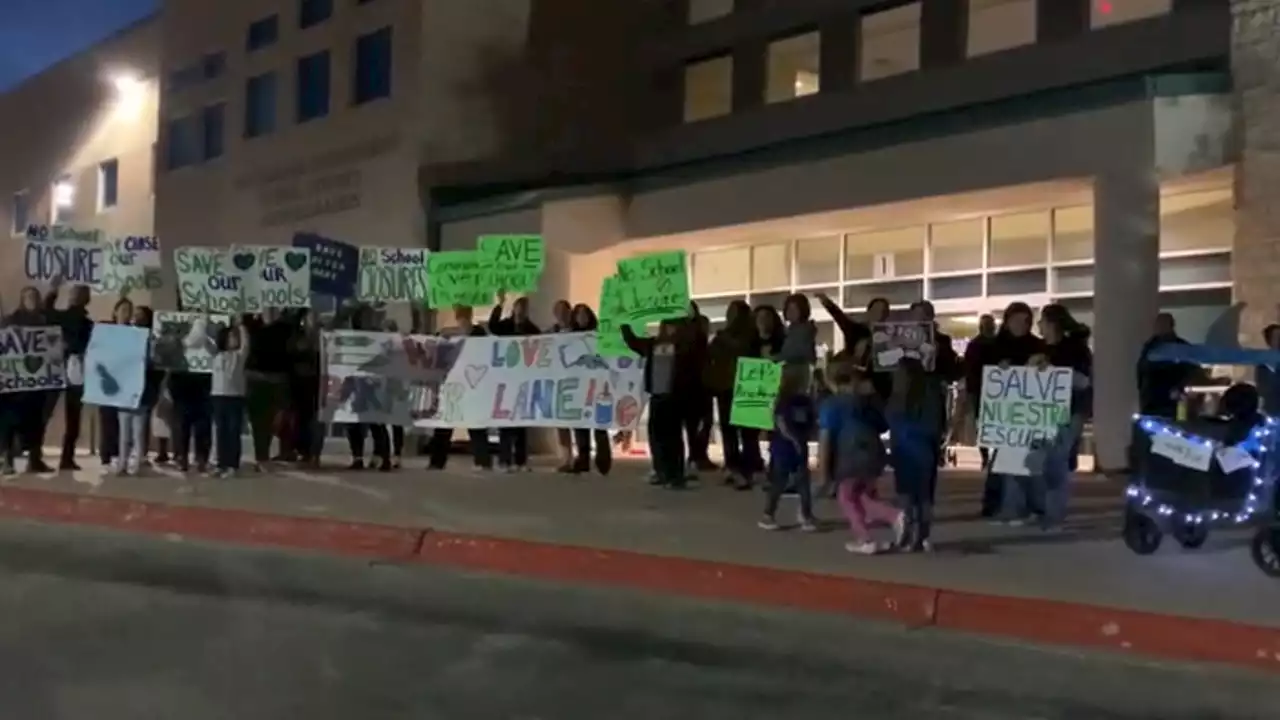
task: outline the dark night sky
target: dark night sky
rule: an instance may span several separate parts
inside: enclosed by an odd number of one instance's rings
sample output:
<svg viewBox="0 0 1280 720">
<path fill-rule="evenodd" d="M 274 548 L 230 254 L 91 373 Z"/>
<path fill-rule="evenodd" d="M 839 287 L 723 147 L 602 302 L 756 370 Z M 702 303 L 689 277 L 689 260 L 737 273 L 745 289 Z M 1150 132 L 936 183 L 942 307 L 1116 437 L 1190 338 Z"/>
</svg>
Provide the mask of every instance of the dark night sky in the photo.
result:
<svg viewBox="0 0 1280 720">
<path fill-rule="evenodd" d="M 159 0 L 0 0 L 0 92 L 6 91 L 24 79 L 63 59 L 80 51 L 150 13 L 158 7 Z"/>
</svg>

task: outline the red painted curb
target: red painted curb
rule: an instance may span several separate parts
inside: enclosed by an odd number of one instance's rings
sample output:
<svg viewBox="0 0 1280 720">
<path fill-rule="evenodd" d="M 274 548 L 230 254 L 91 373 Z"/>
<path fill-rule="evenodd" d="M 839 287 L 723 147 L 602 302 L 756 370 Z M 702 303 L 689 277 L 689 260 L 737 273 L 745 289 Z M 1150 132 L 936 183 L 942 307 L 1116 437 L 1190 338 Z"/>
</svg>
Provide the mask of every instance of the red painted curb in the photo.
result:
<svg viewBox="0 0 1280 720">
<path fill-rule="evenodd" d="M 423 562 L 564 581 L 581 582 L 712 599 L 723 599 L 808 610 L 877 617 L 915 627 L 933 623 L 937 591 L 928 588 L 758 567 L 591 548 L 435 532 L 426 533 L 419 557 Z"/>
<path fill-rule="evenodd" d="M 1094 647 L 1178 660 L 1214 662 L 1255 667 L 1280 673 L 1280 628 L 1247 625 L 1225 621 L 1165 615 L 1101 606 L 1035 599 L 984 595 L 943 590 L 938 599 L 937 626 L 953 630 L 1006 636 L 1039 643 Z"/>
<path fill-rule="evenodd" d="M 394 527 L 87 496 L 71 493 L 8 487 L 0 489 L 0 516 L 87 525 L 130 531 L 182 536 L 232 543 L 272 546 L 349 556 L 418 562 L 539 578 L 876 618 L 915 627 L 934 626 L 954 630 L 1003 636 L 1038 643 L 1104 648 L 1176 660 L 1216 662 L 1280 672 L 1280 628 L 1156 614 L 1091 605 L 960 592 L 853 578 L 610 550 Z"/>
<path fill-rule="evenodd" d="M 0 516 L 90 525 L 137 532 L 179 535 L 217 541 L 286 547 L 341 555 L 405 560 L 414 557 L 425 531 L 386 526 L 264 514 L 242 511 L 170 505 L 20 488 L 0 488 Z"/>
</svg>

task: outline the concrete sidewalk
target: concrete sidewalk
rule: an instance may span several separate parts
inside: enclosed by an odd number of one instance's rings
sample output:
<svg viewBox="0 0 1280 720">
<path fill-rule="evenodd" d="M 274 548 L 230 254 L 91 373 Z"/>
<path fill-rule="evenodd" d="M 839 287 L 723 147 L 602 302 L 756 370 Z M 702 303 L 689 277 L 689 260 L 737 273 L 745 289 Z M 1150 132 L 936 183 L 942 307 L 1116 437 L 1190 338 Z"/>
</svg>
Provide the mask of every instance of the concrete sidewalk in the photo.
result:
<svg viewBox="0 0 1280 720">
<path fill-rule="evenodd" d="M 885 617 L 909 624 L 938 624 L 944 614 L 952 627 L 1050 641 L 1138 650 L 1188 659 L 1223 660 L 1280 669 L 1280 584 L 1256 571 L 1248 557 L 1245 531 L 1218 532 L 1201 551 L 1183 552 L 1174 544 L 1151 558 L 1132 555 L 1119 540 L 1121 488 L 1105 479 L 1079 482 L 1070 532 L 1048 537 L 1034 530 L 993 527 L 975 520 L 982 480 L 973 472 L 951 471 L 943 473 L 934 555 L 852 556 L 843 550 L 845 538 L 834 502 L 821 501 L 818 514 L 830 521 L 830 532 L 807 536 L 798 532 L 766 533 L 754 527 L 764 501 L 760 492 L 736 493 L 711 478 L 692 490 L 674 491 L 648 487 L 641 463 L 623 460 L 611 476 L 563 476 L 549 470 L 524 474 L 473 474 L 462 457 L 446 472 L 425 471 L 417 461 L 397 473 L 279 470 L 225 481 L 160 471 L 139 478 L 104 477 L 94 468 L 71 474 L 12 477 L 0 489 L 0 513 L 238 542 L 262 543 L 399 560 L 414 560 L 549 577 Z"/>
</svg>

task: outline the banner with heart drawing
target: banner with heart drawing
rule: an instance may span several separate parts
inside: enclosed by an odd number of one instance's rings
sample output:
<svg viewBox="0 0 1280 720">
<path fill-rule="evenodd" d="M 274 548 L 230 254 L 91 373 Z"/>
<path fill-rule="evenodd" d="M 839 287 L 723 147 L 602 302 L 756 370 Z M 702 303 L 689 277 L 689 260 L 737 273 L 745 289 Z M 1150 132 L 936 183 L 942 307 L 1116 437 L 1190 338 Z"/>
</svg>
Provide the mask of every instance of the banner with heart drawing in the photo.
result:
<svg viewBox="0 0 1280 720">
<path fill-rule="evenodd" d="M 448 427 L 463 428 L 538 427 L 608 429 L 632 429 L 638 424 L 645 402 L 642 361 L 632 357 L 602 358 L 596 351 L 596 333 L 569 333 L 539 336 L 446 338 L 364 331 L 334 331 L 323 336 L 322 413 L 327 422 L 343 423 L 377 423 L 424 428 Z"/>
<path fill-rule="evenodd" d="M 0 329 L 0 393 L 8 393 L 62 389 L 66 386 L 62 332 L 59 327 L 50 326 L 28 327 L 11 326 Z"/>
<path fill-rule="evenodd" d="M 311 296 L 311 255 L 308 249 L 289 246 L 238 246 L 229 248 L 177 247 L 174 255 L 181 308 L 188 311 L 205 310 L 216 313 L 235 314 L 260 312 L 265 308 L 286 308 L 309 307 Z"/>
</svg>

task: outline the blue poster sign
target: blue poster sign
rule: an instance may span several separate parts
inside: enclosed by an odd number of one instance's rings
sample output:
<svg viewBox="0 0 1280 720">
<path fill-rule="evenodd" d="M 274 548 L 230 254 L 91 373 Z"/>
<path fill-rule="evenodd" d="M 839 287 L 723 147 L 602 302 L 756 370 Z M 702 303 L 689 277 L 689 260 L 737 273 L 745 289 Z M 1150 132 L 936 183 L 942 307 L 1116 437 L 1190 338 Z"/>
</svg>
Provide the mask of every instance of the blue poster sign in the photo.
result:
<svg viewBox="0 0 1280 720">
<path fill-rule="evenodd" d="M 149 328 L 101 323 L 94 325 L 84 359 L 84 388 L 83 403 L 125 409 L 135 409 L 139 407 L 145 386 L 145 373 L 148 356 Z"/>
<path fill-rule="evenodd" d="M 324 294 L 343 299 L 355 296 L 359 278 L 359 251 L 355 246 L 350 244 L 311 233 L 298 233 L 293 236 L 292 245 L 299 248 L 308 248 L 311 252 L 311 293 Z"/>
</svg>

